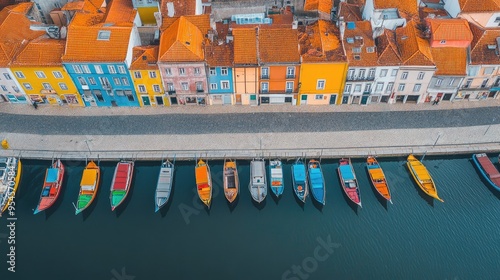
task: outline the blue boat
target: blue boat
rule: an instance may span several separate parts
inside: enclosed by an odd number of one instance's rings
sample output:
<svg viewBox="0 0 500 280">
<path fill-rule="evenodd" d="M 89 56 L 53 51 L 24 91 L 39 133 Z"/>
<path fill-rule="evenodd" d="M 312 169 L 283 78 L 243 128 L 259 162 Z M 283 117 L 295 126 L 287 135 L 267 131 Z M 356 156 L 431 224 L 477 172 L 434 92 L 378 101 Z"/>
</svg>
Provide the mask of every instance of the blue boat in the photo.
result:
<svg viewBox="0 0 500 280">
<path fill-rule="evenodd" d="M 326 192 L 324 179 L 320 163 L 318 160 L 311 159 L 308 164 L 308 173 L 309 187 L 313 197 L 316 201 L 324 205 L 325 205 L 325 200 Z"/>
<path fill-rule="evenodd" d="M 281 195 L 282 195 L 284 190 L 283 177 L 282 162 L 278 159 L 273 159 L 275 160 L 270 160 L 269 164 L 270 180 L 270 186 L 271 190 L 278 199 Z"/>
<path fill-rule="evenodd" d="M 293 188 L 295 193 L 299 200 L 300 200 L 305 203 L 305 200 L 307 196 L 308 192 L 306 177 L 306 167 L 303 161 L 300 158 L 296 160 L 296 161 L 292 166 L 292 172 Z"/>
</svg>

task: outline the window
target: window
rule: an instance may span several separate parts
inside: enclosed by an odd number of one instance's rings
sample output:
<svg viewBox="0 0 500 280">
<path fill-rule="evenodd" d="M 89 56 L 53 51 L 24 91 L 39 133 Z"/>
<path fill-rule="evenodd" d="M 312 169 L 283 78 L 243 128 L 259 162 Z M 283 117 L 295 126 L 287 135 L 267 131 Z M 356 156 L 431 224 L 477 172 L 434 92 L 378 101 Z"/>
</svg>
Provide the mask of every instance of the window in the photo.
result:
<svg viewBox="0 0 500 280">
<path fill-rule="evenodd" d="M 398 71 L 397 69 L 393 69 L 391 72 L 391 76 L 396 76 Z"/>
<path fill-rule="evenodd" d="M 374 53 L 375 51 L 375 47 L 367 47 L 366 49 L 367 53 Z"/>
<path fill-rule="evenodd" d="M 351 68 L 348 72 L 348 79 L 353 79 L 355 71 L 352 69 Z"/>
<path fill-rule="evenodd" d="M 94 65 L 94 68 L 97 74 L 103 74 L 103 71 L 101 66 L 99 65 Z"/>
<path fill-rule="evenodd" d="M 203 82 L 196 82 L 196 86 L 197 92 L 202 92 L 204 91 L 203 86 Z"/>
<path fill-rule="evenodd" d="M 161 92 L 160 86 L 156 84 L 154 84 L 153 87 L 154 92 Z"/>
<path fill-rule="evenodd" d="M 123 90 L 116 90 L 115 93 L 117 96 L 125 96 L 125 94 Z"/>
<path fill-rule="evenodd" d="M 453 85 L 455 82 L 455 78 L 451 78 L 448 85 L 450 86 L 454 86 Z"/>
<path fill-rule="evenodd" d="M 117 66 L 118 68 L 118 72 L 121 74 L 126 74 L 126 70 L 125 67 L 120 65 L 121 66 Z"/>
<path fill-rule="evenodd" d="M 315 95 L 315 99 L 318 100 L 323 100 L 323 95 Z"/>
<path fill-rule="evenodd" d="M 365 70 L 363 69 L 362 68 L 359 72 L 359 77 L 360 79 L 364 79 L 365 75 Z"/>
<path fill-rule="evenodd" d="M 345 88 L 344 89 L 344 93 L 349 94 L 350 94 L 352 85 L 350 84 L 346 84 Z"/>
<path fill-rule="evenodd" d="M 493 22 L 497 23 L 500 22 L 500 17 L 496 17 L 495 21 Z"/>
<path fill-rule="evenodd" d="M 24 74 L 20 71 L 16 71 L 15 74 L 17 77 L 18 78 L 25 78 Z"/>
<path fill-rule="evenodd" d="M 52 72 L 54 77 L 59 79 L 62 78 L 63 78 L 63 76 L 61 72 L 59 71 L 54 71 Z"/>
<path fill-rule="evenodd" d="M 295 78 L 295 67 L 287 67 L 287 78 Z"/>
<path fill-rule="evenodd" d="M 228 75 L 228 68 L 226 67 L 222 67 L 221 70 L 221 75 L 225 75 L 224 76 Z"/>
<path fill-rule="evenodd" d="M 1 85 L 2 90 L 4 91 L 8 91 L 7 87 L 3 85 Z"/>
<path fill-rule="evenodd" d="M 68 90 L 68 88 L 66 84 L 64 83 L 59 83 L 59 86 L 61 90 Z"/>
<path fill-rule="evenodd" d="M 110 86 L 109 79 L 108 81 L 107 77 L 99 77 L 100 82 L 103 87 L 108 87 Z"/>
<path fill-rule="evenodd" d="M 318 78 L 317 83 L 316 89 L 319 90 L 324 90 L 325 88 L 325 82 L 327 82 L 323 79 L 319 79 Z"/>
<path fill-rule="evenodd" d="M 481 85 L 481 88 L 485 88 L 489 80 L 490 79 L 484 79 Z"/>
<path fill-rule="evenodd" d="M 156 72 L 154 71 L 149 71 L 149 77 L 153 79 L 157 77 Z"/>
<path fill-rule="evenodd" d="M 494 68 L 492 67 L 488 67 L 484 68 L 484 73 L 485 75 L 489 75 L 493 73 Z"/>
<path fill-rule="evenodd" d="M 104 99 L 101 92 L 98 90 L 94 90 L 92 91 L 96 97 L 98 101 L 103 102 L 104 100 Z"/>
<path fill-rule="evenodd" d="M 372 68 L 369 70 L 369 78 L 374 78 L 375 76 L 375 70 L 376 69 Z"/>
<path fill-rule="evenodd" d="M 352 37 L 348 37 L 346 41 L 348 42 L 346 43 L 354 43 L 354 38 Z"/>
<path fill-rule="evenodd" d="M 361 59 L 360 55 L 354 55 L 354 60 L 360 60 Z"/>
<path fill-rule="evenodd" d="M 425 73 L 423 72 L 419 72 L 417 78 L 418 80 L 422 80 L 424 77 Z"/>
<path fill-rule="evenodd" d="M 401 76 L 402 81 L 403 80 L 407 79 L 408 75 L 408 72 L 403 72 Z"/>
<path fill-rule="evenodd" d="M 216 75 L 216 69 L 214 68 L 210 68 L 209 70 L 209 74 L 212 76 Z"/>
<path fill-rule="evenodd" d="M 166 75 L 171 76 L 172 74 L 171 68 L 167 68 L 165 69 Z"/>
<path fill-rule="evenodd" d="M 189 86 L 187 82 L 182 82 L 181 85 L 182 89 L 186 91 L 189 89 Z"/>
<path fill-rule="evenodd" d="M 141 72 L 139 71 L 134 71 L 134 76 L 137 80 L 138 79 L 142 78 Z"/>
<path fill-rule="evenodd" d="M 406 84 L 402 83 L 400 85 L 399 83 L 398 91 L 404 91 L 405 87 L 405 85 Z"/>
<path fill-rule="evenodd" d="M 82 86 L 86 86 L 87 84 L 86 80 L 84 79 L 86 78 L 81 77 L 77 77 L 77 78 L 79 82 Z"/>
<path fill-rule="evenodd" d="M 352 52 L 355 53 L 361 53 L 361 48 L 359 47 L 354 47 L 356 48 L 352 48 Z"/>
<path fill-rule="evenodd" d="M 421 88 L 421 84 L 415 84 L 413 90 L 413 92 L 419 92 Z"/>
<path fill-rule="evenodd" d="M 217 83 L 211 83 L 210 85 L 210 89 L 213 90 L 217 90 L 218 86 L 217 87 Z"/>
<path fill-rule="evenodd" d="M 380 73 L 380 77 L 386 77 L 387 73 L 388 70 L 386 69 L 382 69 Z"/>
<path fill-rule="evenodd" d="M 51 83 L 42 83 L 43 88 L 47 90 L 52 90 L 52 88 L 50 84 Z"/>
<path fill-rule="evenodd" d="M 108 40 L 110 39 L 110 35 L 111 31 L 105 30 L 100 30 L 98 33 L 97 41 L 98 40 Z"/>
<path fill-rule="evenodd" d="M 361 92 L 361 85 L 360 84 L 356 84 L 354 88 L 354 92 Z"/>
<path fill-rule="evenodd" d="M 84 73 L 89 74 L 91 73 L 90 69 L 88 65 L 82 65 L 82 69 Z"/>
<path fill-rule="evenodd" d="M 14 85 L 13 87 L 12 85 L 12 88 L 15 92 L 19 93 L 20 91 L 18 87 Z"/>
<path fill-rule="evenodd" d="M 442 40 L 441 39 L 440 44 L 446 44 L 446 40 Z"/>
<path fill-rule="evenodd" d="M 393 82 L 389 82 L 386 89 L 386 92 L 390 92 L 394 89 L 393 88 L 394 83 Z"/>
<path fill-rule="evenodd" d="M 36 76 L 41 79 L 46 78 L 46 77 L 43 71 L 35 71 Z"/>
<path fill-rule="evenodd" d="M 262 82 L 261 85 L 261 92 L 266 93 L 268 92 L 268 83 L 266 82 Z"/>
<path fill-rule="evenodd" d="M 107 68 L 108 68 L 108 72 L 112 74 L 116 74 L 116 70 L 114 66 L 112 65 L 108 65 Z"/>
<path fill-rule="evenodd" d="M 113 77 L 114 84 L 117 85 L 121 85 L 120 78 L 118 77 Z"/>
<path fill-rule="evenodd" d="M 23 85 L 26 89 L 27 90 L 32 90 L 33 89 L 30 83 L 23 83 Z"/>
<path fill-rule="evenodd" d="M 124 92 L 127 97 L 128 100 L 132 102 L 133 101 L 135 100 L 131 90 L 125 90 Z"/>
<path fill-rule="evenodd" d="M 201 73 L 200 68 L 196 67 L 195 69 L 194 67 L 194 73 L 195 75 L 199 75 Z"/>
<path fill-rule="evenodd" d="M 365 88 L 364 92 L 371 92 L 371 83 L 367 83 L 365 86 Z"/>
<path fill-rule="evenodd" d="M 173 83 L 167 83 L 167 90 L 170 92 L 174 92 L 175 90 Z"/>
<path fill-rule="evenodd" d="M 146 93 L 146 87 L 144 85 L 140 84 L 139 86 L 138 84 L 138 89 L 140 93 Z"/>
<path fill-rule="evenodd" d="M 269 77 L 269 68 L 265 67 L 261 68 L 261 78 L 264 79 L 268 79 Z"/>
<path fill-rule="evenodd" d="M 92 77 L 88 77 L 89 83 L 92 85 L 96 85 L 96 80 Z"/>
<path fill-rule="evenodd" d="M 79 73 L 77 74 L 83 73 L 81 67 L 78 65 L 72 65 L 72 67 L 75 73 Z"/>
<path fill-rule="evenodd" d="M 221 89 L 228 89 L 230 88 L 229 83 L 229 81 L 221 81 Z"/>
<path fill-rule="evenodd" d="M 472 79 L 467 79 L 465 85 L 464 83 L 463 88 L 469 88 L 472 82 Z"/>
<path fill-rule="evenodd" d="M 123 77 L 121 79 L 123 85 L 128 86 L 129 84 L 129 82 L 127 78 Z"/>
<path fill-rule="evenodd" d="M 291 93 L 293 90 L 294 82 L 286 82 L 286 93 Z"/>
<path fill-rule="evenodd" d="M 375 91 L 378 92 L 382 92 L 384 85 L 384 83 L 380 83 L 380 82 L 376 84 L 376 88 Z"/>
<path fill-rule="evenodd" d="M 185 75 L 185 69 L 183 68 L 179 68 L 178 71 L 179 71 L 179 75 Z"/>
<path fill-rule="evenodd" d="M 439 78 L 436 80 L 436 84 L 434 85 L 438 86 L 441 86 L 443 79 Z"/>
</svg>

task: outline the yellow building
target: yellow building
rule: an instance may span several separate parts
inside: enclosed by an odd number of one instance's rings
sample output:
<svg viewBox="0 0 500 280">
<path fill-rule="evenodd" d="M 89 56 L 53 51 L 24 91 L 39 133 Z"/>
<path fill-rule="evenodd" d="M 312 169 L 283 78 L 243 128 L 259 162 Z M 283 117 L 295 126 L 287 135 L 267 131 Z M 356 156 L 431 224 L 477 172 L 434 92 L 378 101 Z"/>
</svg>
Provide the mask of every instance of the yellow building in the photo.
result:
<svg viewBox="0 0 500 280">
<path fill-rule="evenodd" d="M 139 99 L 140 106 L 170 106 L 169 97 L 166 98 L 164 88 L 162 85 L 162 80 L 157 63 L 158 57 L 158 46 L 140 46 L 138 47 L 134 47 L 133 52 L 133 57 L 130 69 L 130 73 L 133 81 L 134 87 Z"/>
<path fill-rule="evenodd" d="M 57 104 L 61 105 L 66 104 L 73 106 L 85 106 L 71 78 L 63 67 L 61 58 L 64 52 L 65 44 L 65 40 L 56 40 L 43 36 L 31 41 L 22 48 L 11 64 L 10 69 L 26 94 L 32 102 L 37 102 L 40 104 Z"/>
<path fill-rule="evenodd" d="M 336 105 L 341 104 L 342 98 L 342 94 L 344 89 L 348 66 L 344 53 L 341 41 L 339 39 L 339 30 L 335 25 L 323 20 L 320 20 L 312 25 L 304 27 L 300 30 L 299 38 L 303 38 L 300 41 L 301 65 L 297 105 Z"/>
</svg>

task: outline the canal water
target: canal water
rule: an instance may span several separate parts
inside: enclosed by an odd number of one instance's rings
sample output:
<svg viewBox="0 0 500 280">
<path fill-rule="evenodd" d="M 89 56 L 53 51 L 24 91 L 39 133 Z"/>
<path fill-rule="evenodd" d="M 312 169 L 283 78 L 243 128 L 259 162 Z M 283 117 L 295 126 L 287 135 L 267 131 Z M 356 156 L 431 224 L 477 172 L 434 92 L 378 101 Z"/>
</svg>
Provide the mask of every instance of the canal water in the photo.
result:
<svg viewBox="0 0 500 280">
<path fill-rule="evenodd" d="M 22 179 L 15 205 L 15 230 L 9 232 L 5 215 L 0 221 L 0 279 L 110 279 L 114 280 L 169 279 L 445 279 L 498 279 L 500 274 L 500 194 L 484 183 L 468 156 L 444 157 L 426 156 L 424 163 L 434 177 L 442 203 L 428 199 L 413 182 L 405 166 L 405 158 L 379 158 L 390 185 L 394 204 L 387 204 L 378 198 L 369 183 L 363 160 L 353 161 L 360 186 L 363 209 L 353 207 L 342 192 L 336 170 L 337 160 L 322 160 L 327 187 L 326 205 L 321 207 L 313 203 L 309 196 L 304 206 L 295 198 L 291 186 L 290 161 L 284 161 L 286 191 L 278 201 L 269 194 L 262 206 L 253 203 L 247 187 L 249 179 L 249 161 L 237 161 L 242 188 L 235 207 L 228 206 L 222 191 L 222 161 L 209 161 L 215 187 L 212 208 L 208 211 L 202 207 L 195 192 L 194 162 L 177 162 L 174 181 L 174 191 L 169 204 L 159 213 L 154 213 L 154 193 L 160 162 L 137 162 L 131 191 L 125 203 L 115 212 L 110 211 L 109 188 L 116 162 L 101 162 L 102 178 L 97 200 L 82 214 L 75 216 L 72 203 L 76 201 L 84 162 L 64 162 L 67 168 L 63 191 L 57 203 L 45 213 L 32 214 L 39 197 L 48 161 L 24 160 Z M 9 248 L 7 234 L 15 237 L 15 274 L 8 271 Z"/>
</svg>

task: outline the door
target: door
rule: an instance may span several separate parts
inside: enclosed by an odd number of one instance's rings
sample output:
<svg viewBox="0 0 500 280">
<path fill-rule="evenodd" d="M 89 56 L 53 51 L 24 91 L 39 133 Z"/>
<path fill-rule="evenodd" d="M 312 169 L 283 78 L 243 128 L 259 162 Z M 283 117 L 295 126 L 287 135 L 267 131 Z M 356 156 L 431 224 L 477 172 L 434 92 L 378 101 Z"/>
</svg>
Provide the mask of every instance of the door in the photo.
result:
<svg viewBox="0 0 500 280">
<path fill-rule="evenodd" d="M 305 94 L 301 95 L 301 98 L 300 105 L 307 105 L 307 97 L 309 97 Z"/>
<path fill-rule="evenodd" d="M 451 100 L 451 98 L 453 94 L 449 93 L 446 94 L 445 93 L 442 100 L 447 101 Z"/>
<path fill-rule="evenodd" d="M 158 106 L 162 106 L 164 105 L 163 98 L 162 96 L 156 96 L 156 98 L 155 96 L 156 102 Z"/>
<path fill-rule="evenodd" d="M 151 104 L 151 102 L 149 96 L 142 96 L 142 99 L 144 106 L 150 106 Z"/>
<path fill-rule="evenodd" d="M 223 96 L 223 104 L 226 105 L 231 105 L 232 101 L 231 99 L 231 95 L 230 94 L 226 94 L 224 95 Z"/>
<path fill-rule="evenodd" d="M 336 103 L 337 95 L 332 95 L 334 94 L 330 95 L 330 97 L 329 104 L 331 105 L 335 105 Z"/>
<path fill-rule="evenodd" d="M 361 99 L 361 105 L 365 105 L 367 104 L 369 95 L 363 95 Z"/>
</svg>

